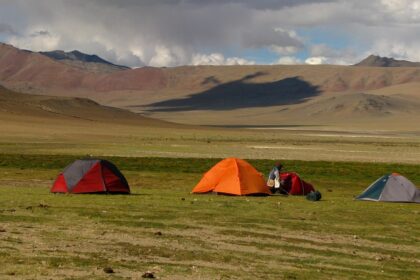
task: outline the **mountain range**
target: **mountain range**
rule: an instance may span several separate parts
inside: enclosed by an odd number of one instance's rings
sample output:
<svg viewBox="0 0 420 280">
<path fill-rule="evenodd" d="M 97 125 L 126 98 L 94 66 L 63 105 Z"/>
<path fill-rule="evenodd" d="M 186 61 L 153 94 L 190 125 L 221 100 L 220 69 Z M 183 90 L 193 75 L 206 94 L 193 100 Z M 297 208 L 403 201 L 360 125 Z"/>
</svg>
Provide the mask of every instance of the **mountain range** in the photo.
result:
<svg viewBox="0 0 420 280">
<path fill-rule="evenodd" d="M 320 65 L 261 65 L 239 66 L 186 66 L 166 68 L 147 67 L 132 69 L 122 66 L 115 65 L 95 55 L 88 55 L 75 51 L 68 53 L 60 51 L 35 53 L 21 50 L 7 44 L 0 44 L 0 84 L 8 88 L 19 92 L 59 96 L 89 98 L 101 104 L 141 113 L 154 118 L 183 123 L 204 125 L 257 125 L 261 124 L 278 125 L 288 124 L 351 125 L 354 119 L 360 124 L 367 123 L 372 127 L 377 123 L 398 128 L 411 129 L 412 125 L 406 125 L 407 120 L 419 117 L 419 99 L 420 71 L 411 61 L 409 66 L 396 60 L 371 56 L 354 66 Z"/>
<path fill-rule="evenodd" d="M 55 60 L 60 61 L 74 67 L 79 67 L 86 70 L 96 72 L 112 72 L 122 70 L 126 70 L 131 69 L 126 66 L 116 65 L 96 55 L 92 55 L 86 54 L 76 50 L 70 52 L 66 52 L 61 50 L 54 50 L 56 51 L 40 52 L 39 53 L 48 57 Z"/>
</svg>

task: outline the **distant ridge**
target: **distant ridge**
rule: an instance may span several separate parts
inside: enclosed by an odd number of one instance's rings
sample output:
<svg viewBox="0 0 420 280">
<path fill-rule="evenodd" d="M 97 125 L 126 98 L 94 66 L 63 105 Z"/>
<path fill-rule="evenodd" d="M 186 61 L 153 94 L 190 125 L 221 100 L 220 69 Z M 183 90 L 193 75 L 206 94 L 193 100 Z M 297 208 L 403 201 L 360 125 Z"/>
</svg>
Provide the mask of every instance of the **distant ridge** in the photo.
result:
<svg viewBox="0 0 420 280">
<path fill-rule="evenodd" d="M 121 70 L 125 70 L 130 69 L 128 66 L 117 65 L 105 60 L 98 56 L 93 54 L 93 55 L 86 54 L 76 50 L 70 52 L 66 52 L 61 50 L 53 50 L 55 51 L 39 52 L 39 53 L 52 59 L 66 63 L 72 66 L 76 66 L 83 68 L 87 70 L 94 70 L 92 71 L 98 70 L 98 71 L 102 70 L 106 72 L 111 72 Z"/>
<path fill-rule="evenodd" d="M 420 62 L 414 62 L 403 60 L 397 60 L 393 58 L 383 57 L 375 55 L 371 55 L 369 56 L 358 63 L 354 65 L 356 66 L 360 66 L 381 67 L 420 67 Z"/>
</svg>

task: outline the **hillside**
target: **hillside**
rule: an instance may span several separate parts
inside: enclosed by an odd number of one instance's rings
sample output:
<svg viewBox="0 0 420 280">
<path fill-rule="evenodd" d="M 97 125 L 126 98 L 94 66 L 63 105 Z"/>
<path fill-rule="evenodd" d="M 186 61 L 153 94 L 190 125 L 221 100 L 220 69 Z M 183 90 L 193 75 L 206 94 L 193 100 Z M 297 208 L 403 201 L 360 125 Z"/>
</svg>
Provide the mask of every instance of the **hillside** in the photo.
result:
<svg viewBox="0 0 420 280">
<path fill-rule="evenodd" d="M 42 93 L 46 94 L 56 88 L 65 89 L 74 89 L 80 86 L 84 80 L 89 80 L 98 75 L 79 69 L 51 59 L 41 54 L 17 49 L 9 45 L 4 44 L 0 44 L 0 83 L 5 86 L 20 92 L 31 93 Z"/>
<path fill-rule="evenodd" d="M 297 121 L 299 120 L 308 122 L 308 118 L 312 123 L 321 122 L 328 123 L 364 121 L 368 122 L 373 120 L 380 121 L 391 121 L 395 119 L 407 118 L 407 120 L 411 117 L 416 116 L 420 119 L 420 101 L 402 96 L 388 96 L 360 93 L 350 93 L 348 94 L 338 94 L 309 102 L 300 106 L 296 106 L 287 110 L 280 112 L 279 117 L 286 119 Z"/>
<path fill-rule="evenodd" d="M 393 58 L 383 57 L 375 55 L 371 55 L 366 58 L 355 65 L 355 66 L 359 66 L 380 67 L 420 67 L 420 62 L 414 62 L 403 60 L 397 60 Z"/>
<path fill-rule="evenodd" d="M 8 121 L 19 120 L 31 122 L 34 118 L 39 119 L 44 119 L 48 122 L 51 118 L 55 122 L 63 121 L 88 122 L 93 122 L 122 124 L 144 126 L 164 126 L 169 127 L 174 125 L 161 121 L 148 118 L 125 110 L 103 106 L 91 100 L 84 98 L 60 97 L 37 95 L 23 94 L 11 91 L 0 86 L 0 121 L 5 125 Z"/>
</svg>

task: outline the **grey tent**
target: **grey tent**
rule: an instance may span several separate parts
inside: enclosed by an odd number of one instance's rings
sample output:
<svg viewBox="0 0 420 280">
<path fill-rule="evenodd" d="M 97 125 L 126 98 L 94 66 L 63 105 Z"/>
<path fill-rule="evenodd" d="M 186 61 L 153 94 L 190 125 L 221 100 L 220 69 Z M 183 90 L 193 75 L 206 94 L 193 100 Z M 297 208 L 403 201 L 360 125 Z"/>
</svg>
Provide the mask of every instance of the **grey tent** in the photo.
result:
<svg viewBox="0 0 420 280">
<path fill-rule="evenodd" d="M 413 183 L 403 176 L 397 173 L 393 173 L 384 176 L 380 178 L 373 183 L 361 194 L 355 199 L 360 200 L 377 201 L 396 202 L 409 202 L 420 203 L 420 192 Z"/>
</svg>

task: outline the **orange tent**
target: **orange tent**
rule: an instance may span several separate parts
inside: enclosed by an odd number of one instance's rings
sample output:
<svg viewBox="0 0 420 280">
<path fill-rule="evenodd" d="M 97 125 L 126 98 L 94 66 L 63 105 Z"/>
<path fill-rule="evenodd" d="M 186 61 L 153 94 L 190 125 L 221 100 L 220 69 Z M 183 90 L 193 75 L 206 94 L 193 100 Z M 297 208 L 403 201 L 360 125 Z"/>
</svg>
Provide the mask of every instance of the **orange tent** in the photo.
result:
<svg viewBox="0 0 420 280">
<path fill-rule="evenodd" d="M 250 164 L 242 159 L 232 158 L 228 158 L 221 161 L 211 168 L 202 178 L 192 191 L 194 193 L 202 193 L 213 192 L 234 195 L 242 195 L 271 194 L 262 175 Z"/>
</svg>

